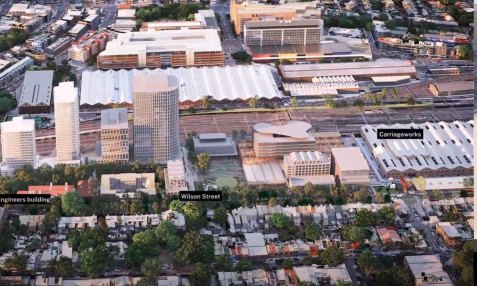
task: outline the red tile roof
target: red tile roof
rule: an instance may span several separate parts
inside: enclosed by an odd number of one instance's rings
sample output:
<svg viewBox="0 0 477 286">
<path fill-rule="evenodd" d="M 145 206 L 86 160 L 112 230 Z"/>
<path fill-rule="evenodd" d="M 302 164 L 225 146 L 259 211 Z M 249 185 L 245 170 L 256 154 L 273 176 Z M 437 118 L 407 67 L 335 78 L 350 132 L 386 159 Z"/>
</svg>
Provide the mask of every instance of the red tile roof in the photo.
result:
<svg viewBox="0 0 477 286">
<path fill-rule="evenodd" d="M 48 194 L 52 196 L 60 196 L 64 194 L 73 190 L 75 186 L 66 184 L 64 185 L 48 185 L 30 186 L 29 185 L 28 190 L 22 190 L 17 192 L 17 194 Z"/>
</svg>

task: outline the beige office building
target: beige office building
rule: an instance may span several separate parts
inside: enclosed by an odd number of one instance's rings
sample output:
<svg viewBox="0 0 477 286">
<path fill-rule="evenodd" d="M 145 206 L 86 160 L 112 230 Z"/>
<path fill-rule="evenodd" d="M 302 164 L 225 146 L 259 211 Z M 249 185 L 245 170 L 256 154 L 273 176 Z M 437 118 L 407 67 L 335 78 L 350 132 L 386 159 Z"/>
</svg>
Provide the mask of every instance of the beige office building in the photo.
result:
<svg viewBox="0 0 477 286">
<path fill-rule="evenodd" d="M 334 175 L 338 176 L 339 180 L 342 184 L 346 184 L 369 185 L 370 181 L 369 176 L 370 168 L 359 147 L 345 147 L 341 148 L 331 148 L 332 158 L 332 170 L 334 170 Z"/>
<path fill-rule="evenodd" d="M 316 151 L 316 143 L 315 139 L 311 133 L 312 126 L 308 123 L 299 121 L 291 121 L 285 125 L 272 125 L 265 123 L 254 124 L 253 145 L 256 157 L 261 158 L 273 157 L 278 158 L 282 158 L 283 156 L 292 152 L 307 151 Z"/>
<path fill-rule="evenodd" d="M 230 4 L 230 19 L 237 35 L 238 34 L 242 33 L 245 23 L 251 21 L 280 20 L 284 20 L 286 21 L 296 19 L 319 19 L 321 15 L 320 9 L 316 9 L 317 3 L 316 1 L 308 2 L 296 2 L 290 1 L 289 3 L 277 5 L 272 5 L 257 1 L 248 1 L 232 0 Z"/>
<path fill-rule="evenodd" d="M 74 82 L 61 82 L 58 86 L 54 88 L 55 129 L 56 133 L 56 151 L 58 163 L 73 164 L 79 163 L 80 155 L 79 115 L 78 88 L 74 88 Z"/>
<path fill-rule="evenodd" d="M 180 153 L 179 128 L 179 83 L 176 77 L 169 75 L 164 75 L 140 75 L 133 77 L 133 95 L 134 117 L 134 150 L 135 160 L 145 161 L 152 160 L 157 163 L 166 164 L 168 160 L 177 159 Z"/>
<path fill-rule="evenodd" d="M 108 162 L 123 163 L 125 164 L 129 162 L 129 136 L 128 113 L 127 108 L 120 108 L 118 109 L 107 109 L 101 111 L 101 162 Z"/>
<path fill-rule="evenodd" d="M 286 177 L 305 176 L 330 175 L 331 163 L 328 157 L 320 152 L 316 151 L 310 151 L 306 152 L 293 152 L 284 156 L 283 167 Z"/>
<path fill-rule="evenodd" d="M 10 121 L 0 123 L 1 132 L 2 162 L 4 166 L 13 168 L 13 169 L 21 167 L 24 165 L 30 165 L 34 167 L 36 162 L 36 147 L 35 124 L 33 119 L 25 119 L 22 117 L 15 117 Z"/>
</svg>

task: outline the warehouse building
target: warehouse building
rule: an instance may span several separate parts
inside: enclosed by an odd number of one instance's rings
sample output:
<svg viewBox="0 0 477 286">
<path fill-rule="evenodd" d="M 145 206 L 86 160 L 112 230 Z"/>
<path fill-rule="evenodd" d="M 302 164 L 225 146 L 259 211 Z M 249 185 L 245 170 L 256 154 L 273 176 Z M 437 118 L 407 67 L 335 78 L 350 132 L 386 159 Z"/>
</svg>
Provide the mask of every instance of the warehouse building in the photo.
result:
<svg viewBox="0 0 477 286">
<path fill-rule="evenodd" d="M 117 103 L 132 104 L 132 76 L 150 74 L 154 75 L 165 74 L 173 75 L 179 80 L 180 102 L 180 108 L 188 108 L 192 106 L 199 106 L 204 96 L 210 95 L 215 101 L 224 102 L 244 102 L 257 95 L 266 100 L 280 99 L 282 95 L 276 84 L 269 66 L 265 65 L 239 65 L 241 66 L 209 67 L 194 68 L 125 70 L 91 71 L 83 71 L 82 76 L 80 105 L 84 108 L 95 106 L 108 106 Z"/>
<path fill-rule="evenodd" d="M 105 50 L 98 55 L 98 68 L 103 69 L 121 69 L 144 68 L 175 67 L 198 66 L 224 66 L 224 54 L 218 33 L 214 30 L 187 30 L 180 30 L 152 31 L 123 33 L 118 34 L 117 38 L 108 43 Z"/>
<path fill-rule="evenodd" d="M 372 152 L 382 174 L 387 177 L 397 179 L 401 176 L 410 177 L 443 177 L 464 176 L 473 175 L 473 129 L 474 120 L 469 121 L 462 121 L 414 124 L 377 125 L 377 126 L 366 125 L 361 128 L 361 135 L 364 139 L 368 147 Z M 377 139 L 377 129 L 393 129 L 395 128 L 402 129 L 422 129 L 424 133 L 423 139 L 413 139 L 387 140 Z"/>
<path fill-rule="evenodd" d="M 356 80 L 369 80 L 373 77 L 384 76 L 409 76 L 415 78 L 416 76 L 416 70 L 411 61 L 390 59 L 379 59 L 375 61 L 365 62 L 318 64 L 283 65 L 280 65 L 280 72 L 284 81 L 310 81 L 316 77 L 339 76 L 352 76 Z"/>
<path fill-rule="evenodd" d="M 28 114 L 49 113 L 52 101 L 52 96 L 53 70 L 46 70 L 44 71 L 27 71 L 24 78 L 20 101 L 18 105 L 20 114 Z"/>
<path fill-rule="evenodd" d="M 289 93 L 290 96 L 302 98 L 312 98 L 321 95 L 331 95 L 346 94 L 355 93 L 359 92 L 359 86 L 352 76 L 332 76 L 328 77 L 321 77 L 313 78 L 311 83 L 287 83 L 283 84 L 284 90 Z"/>
<path fill-rule="evenodd" d="M 414 278 L 415 285 L 431 285 L 450 286 L 454 285 L 448 274 L 443 270 L 442 264 L 438 255 L 418 255 L 414 256 L 405 256 L 405 263 L 410 269 Z"/>
<path fill-rule="evenodd" d="M 438 96 L 447 96 L 469 94 L 474 94 L 474 81 L 452 81 L 448 82 L 438 83 L 439 82 L 429 84 L 429 90 L 433 95 Z"/>
</svg>

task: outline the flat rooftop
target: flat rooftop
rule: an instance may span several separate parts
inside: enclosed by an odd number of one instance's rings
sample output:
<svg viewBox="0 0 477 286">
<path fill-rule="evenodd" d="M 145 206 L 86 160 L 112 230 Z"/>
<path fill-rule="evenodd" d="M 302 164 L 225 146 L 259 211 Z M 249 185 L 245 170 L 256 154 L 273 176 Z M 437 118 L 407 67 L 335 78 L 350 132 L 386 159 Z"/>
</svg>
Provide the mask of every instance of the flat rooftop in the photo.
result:
<svg viewBox="0 0 477 286">
<path fill-rule="evenodd" d="M 339 166 L 341 171 L 365 170 L 369 169 L 367 162 L 359 147 L 343 147 L 341 148 L 332 148 L 331 151 L 333 155 L 335 161 Z"/>
<path fill-rule="evenodd" d="M 43 105 L 50 106 L 51 102 L 52 86 L 54 70 L 45 70 L 43 71 L 28 71 L 25 73 L 19 106 L 27 105 L 32 106 Z"/>
<path fill-rule="evenodd" d="M 72 81 L 68 81 L 70 82 L 60 82 L 58 86 L 54 88 L 54 93 L 55 97 L 54 99 L 54 103 L 71 103 L 77 100 L 78 98 L 78 88 L 74 87 L 74 82 Z"/>
<path fill-rule="evenodd" d="M 179 88 L 179 83 L 176 77 L 171 75 L 155 75 L 147 74 L 145 75 L 137 75 L 133 77 L 133 92 L 163 92 L 172 91 Z"/>
<path fill-rule="evenodd" d="M 320 77 L 321 76 L 342 76 L 346 75 L 357 76 L 366 76 L 370 77 L 382 74 L 415 74 L 416 70 L 411 61 L 406 60 L 384 59 L 379 59 L 375 61 L 365 62 L 342 63 L 316 64 L 284 65 L 280 65 L 280 70 L 284 78 Z"/>
<path fill-rule="evenodd" d="M 126 108 L 118 108 L 116 109 L 106 109 L 101 111 L 101 128 L 104 129 L 127 129 L 128 127 L 128 112 Z"/>
<path fill-rule="evenodd" d="M 23 132 L 34 132 L 35 130 L 35 123 L 34 119 L 25 119 L 21 116 L 17 116 L 19 117 L 15 117 L 10 121 L 6 121 L 1 123 L 1 128 L 2 132 L 16 133 Z"/>
<path fill-rule="evenodd" d="M 436 87 L 439 92 L 451 92 L 466 91 L 470 91 L 474 90 L 474 81 L 450 81 L 452 82 L 432 83 L 430 84 Z"/>
<path fill-rule="evenodd" d="M 198 29 L 189 30 L 189 29 L 183 30 L 146 31 L 121 33 L 117 35 L 117 38 L 107 43 L 106 49 L 99 56 L 116 55 L 126 55 L 137 54 L 141 52 L 155 52 L 178 51 L 209 52 L 222 52 L 222 47 L 220 39 L 217 31 L 209 29 L 204 30 Z"/>
<path fill-rule="evenodd" d="M 320 26 L 323 20 L 320 19 L 304 19 L 300 20 L 294 20 L 286 21 L 282 20 L 270 21 L 250 21 L 245 23 L 244 26 L 247 29 L 251 29 L 258 28 L 262 29 L 271 28 L 277 28 L 281 29 L 292 28 L 306 28 Z"/>
</svg>

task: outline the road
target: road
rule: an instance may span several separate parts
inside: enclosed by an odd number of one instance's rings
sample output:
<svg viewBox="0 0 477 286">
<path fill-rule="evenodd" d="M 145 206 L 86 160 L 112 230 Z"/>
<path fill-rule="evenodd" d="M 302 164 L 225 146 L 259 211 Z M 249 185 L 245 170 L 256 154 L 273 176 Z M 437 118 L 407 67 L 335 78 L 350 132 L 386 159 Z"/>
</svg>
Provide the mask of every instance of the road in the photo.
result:
<svg viewBox="0 0 477 286">
<path fill-rule="evenodd" d="M 367 30 L 364 30 L 364 32 L 369 43 L 369 45 L 371 49 L 373 57 L 373 61 L 381 57 L 380 56 L 379 50 L 376 45 L 376 42 L 371 32 Z"/>
<path fill-rule="evenodd" d="M 227 55 L 225 60 L 225 64 L 235 66 L 235 61 L 229 56 L 236 52 L 244 49 L 243 44 L 241 40 L 236 38 L 228 18 L 226 14 L 229 14 L 229 3 L 223 3 L 221 4 L 216 4 L 212 6 L 213 11 L 220 15 L 220 19 L 219 24 L 221 28 L 222 34 L 222 46 L 224 51 Z"/>
<path fill-rule="evenodd" d="M 2 16 L 6 14 L 10 9 L 14 3 L 14 0 L 9 0 L 5 1 L 1 1 L 0 12 Z"/>
<path fill-rule="evenodd" d="M 117 9 L 116 5 L 114 4 L 107 4 L 103 6 L 104 17 L 100 26 L 100 28 L 105 28 L 114 23 L 116 19 Z"/>
<path fill-rule="evenodd" d="M 355 286 L 359 285 L 357 277 L 356 270 L 354 267 L 355 265 L 354 260 L 354 256 L 350 257 L 345 261 L 345 265 L 347 269 L 349 274 L 352 281 L 352 285 Z"/>
</svg>

